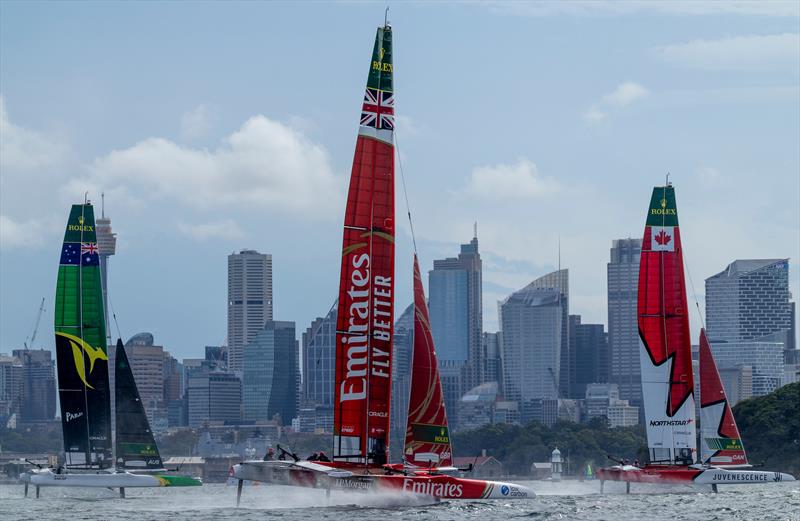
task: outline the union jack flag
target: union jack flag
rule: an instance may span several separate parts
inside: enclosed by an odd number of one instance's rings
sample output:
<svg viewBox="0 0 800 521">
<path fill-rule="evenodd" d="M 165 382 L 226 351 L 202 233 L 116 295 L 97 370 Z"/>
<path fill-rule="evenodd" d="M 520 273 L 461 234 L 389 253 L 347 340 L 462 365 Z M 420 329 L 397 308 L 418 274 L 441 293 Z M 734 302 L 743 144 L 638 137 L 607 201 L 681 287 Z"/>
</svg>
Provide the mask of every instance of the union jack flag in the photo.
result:
<svg viewBox="0 0 800 521">
<path fill-rule="evenodd" d="M 394 130 L 394 93 L 383 91 L 377 89 L 367 88 L 364 97 L 360 125 L 380 129 Z"/>
<path fill-rule="evenodd" d="M 96 243 L 81 243 L 81 253 L 95 254 L 98 253 L 98 248 Z"/>
</svg>

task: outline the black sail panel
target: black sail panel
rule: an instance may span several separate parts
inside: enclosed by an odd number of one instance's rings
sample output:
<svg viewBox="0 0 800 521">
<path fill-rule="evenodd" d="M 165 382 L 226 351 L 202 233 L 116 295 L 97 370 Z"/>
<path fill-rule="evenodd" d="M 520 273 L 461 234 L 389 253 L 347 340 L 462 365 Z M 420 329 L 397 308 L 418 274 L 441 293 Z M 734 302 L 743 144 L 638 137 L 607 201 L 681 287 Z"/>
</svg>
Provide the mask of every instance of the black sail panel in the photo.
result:
<svg viewBox="0 0 800 521">
<path fill-rule="evenodd" d="M 116 430 L 116 460 L 118 469 L 137 470 L 155 470 L 164 468 L 157 446 L 148 421 L 122 341 L 118 340 L 116 347 L 115 378 Z"/>
</svg>

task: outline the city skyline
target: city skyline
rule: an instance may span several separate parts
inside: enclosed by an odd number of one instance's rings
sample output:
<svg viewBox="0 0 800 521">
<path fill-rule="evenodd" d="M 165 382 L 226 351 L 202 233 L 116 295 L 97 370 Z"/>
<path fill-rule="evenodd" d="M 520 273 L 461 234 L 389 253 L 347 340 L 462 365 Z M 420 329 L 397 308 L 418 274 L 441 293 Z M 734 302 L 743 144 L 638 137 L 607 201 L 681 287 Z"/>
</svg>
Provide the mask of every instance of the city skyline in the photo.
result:
<svg viewBox="0 0 800 521">
<path fill-rule="evenodd" d="M 2 160 L 0 207 L 0 350 L 22 348 L 43 294 L 48 300 L 36 347 L 52 348 L 52 299 L 61 230 L 69 203 L 106 194 L 106 212 L 119 236 L 116 253 L 109 261 L 109 299 L 124 339 L 137 331 L 153 331 L 163 345 L 178 357 L 192 357 L 205 345 L 225 343 L 225 280 L 218 276 L 229 252 L 250 248 L 274 254 L 276 316 L 304 325 L 325 312 L 335 298 L 342 206 L 363 73 L 364 44 L 383 17 L 383 5 L 321 5 L 311 13 L 285 5 L 193 6 L 191 20 L 196 29 L 175 42 L 172 28 L 184 25 L 186 13 L 180 6 L 79 5 L 41 10 L 7 1 L 0 17 Z M 686 258 L 695 287 L 735 258 L 790 258 L 790 291 L 798 296 L 800 121 L 797 10 L 765 6 L 739 12 L 712 4 L 695 12 L 638 7 L 604 12 L 602 6 L 571 10 L 561 4 L 528 10 L 446 5 L 395 5 L 389 14 L 396 32 L 398 136 L 423 272 L 434 259 L 452 256 L 477 219 L 483 265 L 483 330 L 497 331 L 496 302 L 536 278 L 557 268 L 558 242 L 571 278 L 570 311 L 590 323 L 607 323 L 605 265 L 611 239 L 641 237 L 648 192 L 671 172 L 678 196 Z M 398 194 L 396 310 L 411 302 L 411 238 Z M 140 49 L 117 43 L 134 39 L 141 17 L 163 20 Z M 448 103 L 438 103 L 429 86 L 448 85 L 455 70 L 467 75 Z M 312 97 L 302 78 L 310 66 L 327 81 Z M 513 114 L 492 92 L 505 99 L 526 99 Z M 98 22 L 103 19 L 102 33 L 73 29 Z M 288 30 L 299 22 L 309 29 L 301 35 Z M 206 38 L 223 21 L 221 39 Z M 693 312 L 693 338 L 700 323 Z M 718 241 L 724 231 L 736 240 Z M 106 30 L 120 36 L 109 43 Z"/>
</svg>

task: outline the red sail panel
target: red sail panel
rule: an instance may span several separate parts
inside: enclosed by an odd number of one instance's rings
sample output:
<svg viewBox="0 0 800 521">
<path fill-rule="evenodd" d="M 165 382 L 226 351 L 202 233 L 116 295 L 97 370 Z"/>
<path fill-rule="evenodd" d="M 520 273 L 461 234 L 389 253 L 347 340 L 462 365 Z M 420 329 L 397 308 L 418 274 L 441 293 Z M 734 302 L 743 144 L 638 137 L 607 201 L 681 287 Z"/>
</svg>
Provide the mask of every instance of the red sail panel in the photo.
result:
<svg viewBox="0 0 800 521">
<path fill-rule="evenodd" d="M 703 463 L 723 465 L 747 465 L 747 459 L 736 423 L 733 415 L 704 329 L 700 333 L 699 356 L 701 419 L 701 459 Z"/>
<path fill-rule="evenodd" d="M 378 28 L 362 109 L 361 120 L 352 169 L 345 216 L 337 324 L 337 341 L 334 422 L 334 460 L 381 465 L 388 459 L 393 319 L 394 262 L 394 99 L 392 89 L 391 28 Z"/>
<path fill-rule="evenodd" d="M 694 461 L 696 449 L 691 346 L 680 234 L 673 186 L 654 187 L 647 218 L 642 247 L 638 288 L 638 324 L 640 339 L 640 358 L 643 399 L 651 461 L 678 463 Z"/>
<path fill-rule="evenodd" d="M 405 458 L 407 463 L 426 467 L 432 462 L 440 466 L 452 466 L 452 450 L 449 437 L 448 424 L 437 360 L 431 329 L 429 313 L 416 254 L 414 260 L 414 323 L 411 383 L 407 428 L 405 442 Z"/>
</svg>

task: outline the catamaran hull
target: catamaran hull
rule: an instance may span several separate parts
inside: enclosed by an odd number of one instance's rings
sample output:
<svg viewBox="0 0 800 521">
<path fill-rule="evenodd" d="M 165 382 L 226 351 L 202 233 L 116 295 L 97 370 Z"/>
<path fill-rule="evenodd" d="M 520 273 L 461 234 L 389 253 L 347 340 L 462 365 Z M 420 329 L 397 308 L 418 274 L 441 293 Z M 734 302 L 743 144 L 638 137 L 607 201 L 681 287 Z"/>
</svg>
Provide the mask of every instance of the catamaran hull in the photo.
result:
<svg viewBox="0 0 800 521">
<path fill-rule="evenodd" d="M 796 481 L 792 475 L 778 472 L 757 471 L 749 470 L 732 470 L 714 467 L 695 468 L 691 467 L 671 467 L 647 466 L 640 468 L 626 465 L 599 469 L 596 474 L 599 480 L 660 484 L 761 484 L 773 482 Z"/>
<path fill-rule="evenodd" d="M 340 466 L 330 467 L 314 463 L 312 468 L 305 468 L 309 464 L 288 464 L 281 462 L 271 462 L 255 461 L 238 464 L 232 467 L 231 476 L 238 480 L 260 481 L 273 484 L 342 490 L 365 491 L 393 491 L 428 496 L 440 499 L 532 499 L 536 494 L 527 487 L 512 483 L 460 478 L 442 474 L 421 474 L 413 475 L 391 474 L 377 474 L 380 469 L 372 469 L 376 474 L 360 474 L 363 468 L 349 470 Z M 326 470 L 320 472 L 319 466 Z"/>
<path fill-rule="evenodd" d="M 127 472 L 103 473 L 66 473 L 58 474 L 50 470 L 41 470 L 21 475 L 21 480 L 32 485 L 42 487 L 50 486 L 65 487 L 91 487 L 114 488 L 133 488 L 179 486 L 197 486 L 202 485 L 202 480 L 186 476 L 134 474 Z"/>
</svg>

